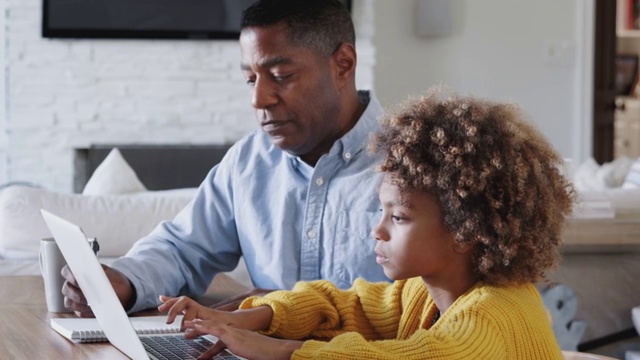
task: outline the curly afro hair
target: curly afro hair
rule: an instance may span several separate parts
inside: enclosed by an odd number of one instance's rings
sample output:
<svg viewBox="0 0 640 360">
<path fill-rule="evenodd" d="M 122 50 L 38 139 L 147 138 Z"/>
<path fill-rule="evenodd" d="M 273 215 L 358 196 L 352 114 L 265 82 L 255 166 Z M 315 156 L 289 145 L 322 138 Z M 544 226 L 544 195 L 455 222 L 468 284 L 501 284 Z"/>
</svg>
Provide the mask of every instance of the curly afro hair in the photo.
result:
<svg viewBox="0 0 640 360">
<path fill-rule="evenodd" d="M 514 104 L 498 103 L 471 97 L 463 97 L 453 94 L 448 97 L 439 89 L 431 88 L 426 96 L 400 104 L 395 112 L 385 115 L 381 121 L 381 130 L 371 138 L 370 149 L 384 157 L 378 170 L 391 176 L 394 184 L 407 191 L 426 191 L 435 196 L 443 210 L 445 227 L 451 232 L 456 243 L 472 245 L 474 268 L 479 279 L 497 285 L 540 281 L 544 278 L 544 272 L 558 265 L 562 230 L 565 218 L 570 215 L 575 199 L 575 192 L 571 184 L 560 172 L 563 160 L 535 127 L 526 122 L 523 113 Z"/>
</svg>

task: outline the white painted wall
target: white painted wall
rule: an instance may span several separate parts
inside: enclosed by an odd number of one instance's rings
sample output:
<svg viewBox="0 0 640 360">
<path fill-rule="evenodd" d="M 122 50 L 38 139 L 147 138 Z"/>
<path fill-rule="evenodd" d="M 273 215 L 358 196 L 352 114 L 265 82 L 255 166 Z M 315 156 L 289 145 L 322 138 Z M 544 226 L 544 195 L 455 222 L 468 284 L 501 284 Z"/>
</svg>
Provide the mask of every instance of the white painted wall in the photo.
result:
<svg viewBox="0 0 640 360">
<path fill-rule="evenodd" d="M 590 37 L 582 33 L 591 29 L 589 7 L 592 0 L 450 0 L 452 9 L 453 31 L 448 35 L 426 38 L 416 37 L 414 29 L 415 0 L 392 1 L 376 0 L 375 5 L 375 32 L 374 43 L 377 53 L 375 73 L 376 92 L 384 106 L 393 104 L 411 95 L 418 95 L 434 84 L 444 84 L 461 93 L 517 102 L 563 155 L 579 162 L 590 154 L 589 136 L 584 133 L 591 127 L 590 102 L 584 103 L 583 86 L 590 87 Z"/>
<path fill-rule="evenodd" d="M 4 42 L 0 41 L 0 184 L 6 183 L 7 179 L 6 146 L 7 143 L 6 134 L 4 127 L 6 115 L 5 108 L 6 108 L 5 83 L 5 76 L 4 72 L 5 66 L 5 49 Z M 5 12 L 5 0 L 0 0 L 0 40 L 5 39 L 5 16 L 3 15 Z"/>
</svg>

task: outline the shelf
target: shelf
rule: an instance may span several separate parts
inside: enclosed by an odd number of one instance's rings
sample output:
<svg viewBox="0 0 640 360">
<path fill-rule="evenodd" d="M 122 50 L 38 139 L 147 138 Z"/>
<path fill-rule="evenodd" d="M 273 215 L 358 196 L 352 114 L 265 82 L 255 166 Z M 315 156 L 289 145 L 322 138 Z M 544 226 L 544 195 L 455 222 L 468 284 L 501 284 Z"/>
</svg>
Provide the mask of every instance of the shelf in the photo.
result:
<svg viewBox="0 0 640 360">
<path fill-rule="evenodd" d="M 601 253 L 614 252 L 636 252 L 640 251 L 640 218 L 633 219 L 570 219 L 567 224 L 562 236 L 563 240 L 563 252 L 568 253 L 597 251 Z"/>
<path fill-rule="evenodd" d="M 640 38 L 640 30 L 617 30 L 616 34 L 618 38 Z"/>
</svg>

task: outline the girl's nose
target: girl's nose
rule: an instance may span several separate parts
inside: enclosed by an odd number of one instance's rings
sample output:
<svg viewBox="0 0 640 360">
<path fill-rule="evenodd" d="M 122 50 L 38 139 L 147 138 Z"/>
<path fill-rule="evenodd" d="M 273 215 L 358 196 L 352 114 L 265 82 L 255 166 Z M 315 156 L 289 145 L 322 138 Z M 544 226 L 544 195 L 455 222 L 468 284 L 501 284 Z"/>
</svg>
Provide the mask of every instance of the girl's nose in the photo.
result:
<svg viewBox="0 0 640 360">
<path fill-rule="evenodd" d="M 376 226 L 375 225 L 371 232 L 371 236 L 375 239 L 379 241 L 388 241 L 389 238 L 388 233 L 385 229 L 383 223 L 383 219 L 381 219 Z"/>
</svg>

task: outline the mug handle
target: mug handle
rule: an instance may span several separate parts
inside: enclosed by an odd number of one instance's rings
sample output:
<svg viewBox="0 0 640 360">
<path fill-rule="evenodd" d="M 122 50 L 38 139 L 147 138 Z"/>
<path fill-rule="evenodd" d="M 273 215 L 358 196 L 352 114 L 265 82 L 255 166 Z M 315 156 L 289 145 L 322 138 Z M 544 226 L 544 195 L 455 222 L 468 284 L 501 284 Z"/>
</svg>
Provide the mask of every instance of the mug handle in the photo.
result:
<svg viewBox="0 0 640 360">
<path fill-rule="evenodd" d="M 41 245 L 40 247 L 38 256 L 39 260 L 39 265 L 41 274 L 44 274 L 44 265 L 43 248 L 43 244 L 41 240 Z"/>
</svg>

